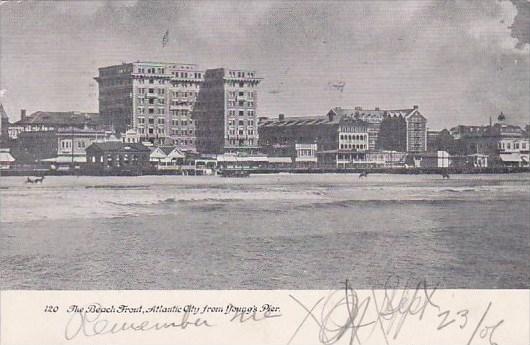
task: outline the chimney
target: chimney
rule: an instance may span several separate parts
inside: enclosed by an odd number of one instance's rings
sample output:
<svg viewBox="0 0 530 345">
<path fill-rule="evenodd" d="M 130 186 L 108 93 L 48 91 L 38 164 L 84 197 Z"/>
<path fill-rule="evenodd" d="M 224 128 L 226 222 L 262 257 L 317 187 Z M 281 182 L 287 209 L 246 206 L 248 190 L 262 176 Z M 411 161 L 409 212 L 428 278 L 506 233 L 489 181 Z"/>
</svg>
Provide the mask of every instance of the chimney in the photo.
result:
<svg viewBox="0 0 530 345">
<path fill-rule="evenodd" d="M 26 118 L 26 109 L 21 109 L 20 115 L 21 121 L 24 121 Z"/>
<path fill-rule="evenodd" d="M 284 121 L 285 117 L 286 116 L 282 113 L 281 112 L 278 116 L 279 121 Z"/>
<path fill-rule="evenodd" d="M 416 110 L 420 107 L 418 105 L 414 105 L 413 108 L 414 109 Z"/>
</svg>

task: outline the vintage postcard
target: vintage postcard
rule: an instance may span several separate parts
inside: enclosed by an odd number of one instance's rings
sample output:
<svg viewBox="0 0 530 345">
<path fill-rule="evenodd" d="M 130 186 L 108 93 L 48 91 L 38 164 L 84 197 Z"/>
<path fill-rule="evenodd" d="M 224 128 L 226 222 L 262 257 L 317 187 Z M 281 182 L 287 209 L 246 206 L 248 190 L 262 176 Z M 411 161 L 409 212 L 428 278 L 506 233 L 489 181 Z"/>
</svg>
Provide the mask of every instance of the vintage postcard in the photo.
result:
<svg viewBox="0 0 530 345">
<path fill-rule="evenodd" d="M 530 0 L 283 1 L 170 1 L 116 0 L 64 1 L 0 0 L 0 345 L 57 344 L 189 344 L 530 345 Z"/>
</svg>

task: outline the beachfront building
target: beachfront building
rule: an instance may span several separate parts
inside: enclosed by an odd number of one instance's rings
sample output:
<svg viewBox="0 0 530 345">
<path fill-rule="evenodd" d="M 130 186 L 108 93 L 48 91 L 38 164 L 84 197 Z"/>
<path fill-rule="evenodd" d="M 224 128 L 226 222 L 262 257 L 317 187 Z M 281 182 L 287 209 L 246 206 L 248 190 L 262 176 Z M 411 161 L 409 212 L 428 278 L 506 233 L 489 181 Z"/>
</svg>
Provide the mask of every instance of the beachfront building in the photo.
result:
<svg viewBox="0 0 530 345">
<path fill-rule="evenodd" d="M 322 167 L 356 168 L 381 166 L 392 167 L 404 164 L 404 152 L 414 153 L 426 151 L 426 119 L 419 111 L 418 106 L 409 109 L 397 110 L 382 110 L 378 108 L 371 110 L 364 110 L 360 107 L 346 109 L 337 107 L 332 109 L 324 116 L 293 117 L 288 119 L 281 113 L 277 119 L 262 118 L 259 125 L 260 144 L 264 153 L 270 156 L 298 157 L 295 151 L 296 144 L 316 144 L 318 165 Z"/>
<path fill-rule="evenodd" d="M 328 113 L 341 117 L 345 116 L 364 121 L 368 124 L 367 128 L 368 134 L 368 151 L 383 150 L 392 150 L 400 152 L 422 152 L 427 150 L 427 119 L 421 114 L 417 105 L 415 105 L 411 108 L 407 109 L 381 109 L 377 107 L 374 109 L 363 109 L 362 107 L 346 108 L 336 107 L 331 109 Z"/>
<path fill-rule="evenodd" d="M 28 116 L 25 109 L 21 109 L 21 119 L 14 123 L 14 127 L 20 127 L 22 132 L 36 132 L 53 131 L 66 128 L 76 128 L 101 129 L 103 125 L 100 117 L 98 113 L 91 113 L 75 111 L 62 112 L 48 111 L 37 111 Z M 21 133 L 17 133 L 18 136 Z"/>
<path fill-rule="evenodd" d="M 366 156 L 369 146 L 369 136 L 368 129 L 371 125 L 366 122 L 350 116 L 344 116 L 339 120 L 338 135 L 337 162 L 337 167 L 347 168 L 350 167 L 357 167 L 366 161 Z"/>
<path fill-rule="evenodd" d="M 294 161 L 302 153 L 297 150 L 297 144 L 299 149 L 307 149 L 304 145 L 317 145 L 312 147 L 317 149 L 316 153 L 319 166 L 326 164 L 333 166 L 336 164 L 336 155 L 339 143 L 339 126 L 340 118 L 334 114 L 329 114 L 326 116 L 310 116 L 286 118 L 284 114 L 280 114 L 277 119 L 261 118 L 259 125 L 259 144 L 263 152 L 269 156 L 276 157 L 291 157 Z"/>
<path fill-rule="evenodd" d="M 528 137 L 526 132 L 519 126 L 507 124 L 502 121 L 497 123 L 483 126 L 459 126 L 455 127 L 450 130 L 455 138 L 455 143 L 456 149 L 460 155 L 471 157 L 479 157 L 487 156 L 487 166 L 514 166 L 519 167 L 524 166 L 528 166 Z"/>
<path fill-rule="evenodd" d="M 74 127 L 70 128 L 60 128 L 54 131 L 57 142 L 57 152 L 55 157 L 45 159 L 42 161 L 50 163 L 52 168 L 59 170 L 68 170 L 73 167 L 78 168 L 87 161 L 86 158 L 86 148 L 96 142 L 119 141 L 113 134 L 111 131 L 106 131 L 101 129 L 77 128 Z"/>
<path fill-rule="evenodd" d="M 15 162 L 15 158 L 11 155 L 10 150 L 9 148 L 0 148 L 0 170 L 8 170 L 12 168 L 14 166 Z"/>
<path fill-rule="evenodd" d="M 427 151 L 427 119 L 420 113 L 417 105 L 414 105 L 412 111 L 408 113 L 405 117 L 406 125 L 406 151 L 415 153 Z"/>
<path fill-rule="evenodd" d="M 196 126 L 197 146 L 198 152 L 210 154 L 235 153 L 255 154 L 258 150 L 258 143 L 257 88 L 262 79 L 256 76 L 256 71 L 244 70 L 236 70 L 224 68 L 208 69 L 204 75 L 204 82 L 201 87 L 196 109 L 193 113 L 193 118 Z"/>
<path fill-rule="evenodd" d="M 497 145 L 498 153 L 499 157 L 503 164 L 509 166 L 524 167 L 528 167 L 530 162 L 529 153 L 530 146 L 528 138 L 521 137 L 519 138 L 503 138 L 498 141 Z"/>
<path fill-rule="evenodd" d="M 332 114 L 338 117 L 347 117 L 356 119 L 364 121 L 368 124 L 368 150 L 372 151 L 376 150 L 376 146 L 381 125 L 383 121 L 385 115 L 385 111 L 377 107 L 373 110 L 365 109 L 359 106 L 352 108 L 346 108 L 336 107 L 331 109 L 328 114 Z"/>
<path fill-rule="evenodd" d="M 295 146 L 296 155 L 295 160 L 295 167 L 310 167 L 317 166 L 318 160 L 317 155 L 317 151 L 318 145 L 315 143 L 296 143 Z"/>
<path fill-rule="evenodd" d="M 140 143 L 141 141 L 141 137 L 137 130 L 133 129 L 130 129 L 125 132 L 120 134 L 121 141 L 125 143 Z"/>
<path fill-rule="evenodd" d="M 106 174 L 130 174 L 137 175 L 143 172 L 151 169 L 150 160 L 150 156 L 151 150 L 147 147 L 141 144 L 135 143 L 123 143 L 119 141 L 110 141 L 106 142 L 101 142 L 94 143 L 86 148 L 87 162 L 87 171 L 95 173 Z"/>
<path fill-rule="evenodd" d="M 194 64 L 170 63 L 139 61 L 135 62 L 99 68 L 99 75 L 95 78 L 99 85 L 99 111 L 104 122 L 113 126 L 118 132 L 123 133 L 131 129 L 135 130 L 139 134 L 141 141 L 149 141 L 162 144 L 174 144 L 184 151 L 195 151 L 196 137 L 194 121 L 192 115 L 203 78 L 205 74 Z"/>
<path fill-rule="evenodd" d="M 174 146 L 154 146 L 149 148 L 151 149 L 150 157 L 150 161 L 153 166 L 158 170 L 179 170 L 184 163 L 186 157 L 184 153 Z"/>
<path fill-rule="evenodd" d="M 333 111 L 324 116 L 293 117 L 288 119 L 281 113 L 277 119 L 262 119 L 259 126 L 260 136 L 260 144 L 264 153 L 270 156 L 291 157 L 300 166 L 302 162 L 323 167 L 352 167 L 364 163 L 369 144 L 368 123 L 357 119 L 347 114 L 338 117 Z"/>
</svg>

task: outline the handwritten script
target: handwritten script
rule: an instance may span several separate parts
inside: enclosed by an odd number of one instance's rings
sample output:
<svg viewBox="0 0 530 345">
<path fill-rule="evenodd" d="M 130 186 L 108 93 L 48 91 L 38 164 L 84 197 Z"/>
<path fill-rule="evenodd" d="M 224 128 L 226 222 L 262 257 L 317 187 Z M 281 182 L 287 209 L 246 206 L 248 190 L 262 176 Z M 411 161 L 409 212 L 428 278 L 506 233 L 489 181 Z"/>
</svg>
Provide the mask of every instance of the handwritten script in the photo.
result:
<svg viewBox="0 0 530 345">
<path fill-rule="evenodd" d="M 198 314 L 191 308 L 187 308 L 183 313 L 179 313 L 173 320 L 167 321 L 153 321 L 145 319 L 140 321 L 132 322 L 123 321 L 115 322 L 103 317 L 105 309 L 101 307 L 98 303 L 91 303 L 89 308 L 84 308 L 80 311 L 73 312 L 66 325 L 64 335 L 65 340 L 72 340 L 78 337 L 90 337 L 106 335 L 111 335 L 126 332 L 135 332 L 158 331 L 170 329 L 179 330 L 183 331 L 187 329 L 196 328 L 210 328 L 217 325 L 207 320 L 205 316 L 195 316 Z M 228 311 L 224 313 L 228 322 L 237 322 L 242 323 L 258 322 L 273 318 L 281 317 L 282 315 L 276 311 L 261 307 L 261 310 L 247 310 Z"/>
<path fill-rule="evenodd" d="M 296 326 L 287 344 L 291 344 L 306 324 L 310 323 L 313 327 L 317 325 L 318 335 L 318 341 L 322 344 L 333 344 L 346 341 L 350 344 L 362 344 L 377 333 L 384 341 L 388 345 L 392 344 L 399 336 L 405 324 L 414 320 L 421 322 L 428 313 L 433 313 L 438 322 L 435 329 L 439 331 L 456 327 L 462 332 L 466 331 L 470 333 L 466 345 L 471 345 L 479 337 L 488 341 L 490 345 L 498 345 L 495 341 L 495 332 L 505 321 L 501 319 L 492 321 L 488 318 L 492 305 L 492 301 L 486 304 L 478 322 L 471 324 L 470 319 L 470 309 L 445 309 L 435 302 L 437 287 L 429 287 L 425 280 L 418 283 L 413 289 L 404 289 L 400 290 L 385 288 L 382 296 L 374 290 L 367 296 L 361 297 L 350 285 L 347 280 L 343 291 L 337 290 L 309 303 L 300 299 L 295 294 L 290 294 L 290 298 L 304 311 L 304 317 Z M 414 325 L 428 327 L 433 325 Z"/>
</svg>

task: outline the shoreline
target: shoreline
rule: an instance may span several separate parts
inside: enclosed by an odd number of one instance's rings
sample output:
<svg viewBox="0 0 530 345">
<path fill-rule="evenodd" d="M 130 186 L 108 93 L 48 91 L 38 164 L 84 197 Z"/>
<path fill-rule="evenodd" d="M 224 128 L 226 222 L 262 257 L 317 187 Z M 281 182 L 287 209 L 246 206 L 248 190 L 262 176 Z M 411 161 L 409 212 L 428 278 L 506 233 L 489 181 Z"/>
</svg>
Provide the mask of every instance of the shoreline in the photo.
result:
<svg viewBox="0 0 530 345">
<path fill-rule="evenodd" d="M 492 167 L 490 168 L 475 168 L 471 169 L 467 168 L 253 168 L 241 169 L 249 172 L 250 175 L 255 174 L 325 174 L 333 173 L 338 174 L 359 174 L 363 172 L 370 174 L 387 174 L 410 175 L 430 175 L 435 174 L 440 175 L 443 173 L 458 175 L 487 174 L 501 174 L 526 173 L 530 172 L 530 167 Z M 0 176 L 95 176 L 194 176 L 211 176 L 216 174 L 202 174 L 199 170 L 194 174 L 184 174 L 180 171 L 159 171 L 153 170 L 145 171 L 140 174 L 132 174 L 126 171 L 101 172 L 77 171 L 58 171 L 40 170 L 36 169 L 34 170 L 6 170 L 0 171 Z M 230 170 L 240 170 L 238 169 L 227 169 Z"/>
</svg>

